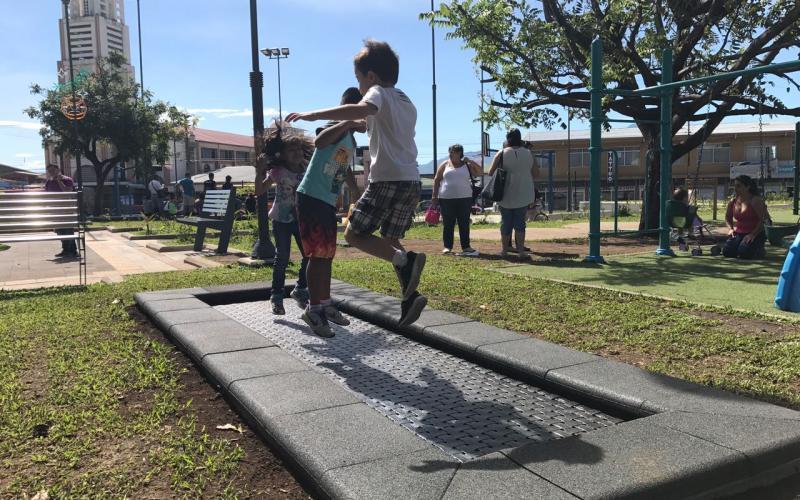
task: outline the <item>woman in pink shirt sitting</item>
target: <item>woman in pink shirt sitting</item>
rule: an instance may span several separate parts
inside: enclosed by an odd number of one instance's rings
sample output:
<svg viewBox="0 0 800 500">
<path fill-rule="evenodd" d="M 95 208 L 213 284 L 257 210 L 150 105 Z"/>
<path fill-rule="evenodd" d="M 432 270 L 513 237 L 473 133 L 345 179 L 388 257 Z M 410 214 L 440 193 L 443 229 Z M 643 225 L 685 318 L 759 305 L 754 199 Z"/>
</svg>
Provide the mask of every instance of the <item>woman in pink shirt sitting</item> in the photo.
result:
<svg viewBox="0 0 800 500">
<path fill-rule="evenodd" d="M 754 180 L 746 175 L 740 175 L 734 179 L 735 196 L 728 205 L 726 215 L 726 223 L 729 229 L 729 237 L 722 250 L 722 254 L 726 257 L 734 257 L 744 259 L 762 258 L 764 254 L 765 235 L 764 226 L 770 217 L 764 200 L 758 195 L 758 189 Z"/>
</svg>

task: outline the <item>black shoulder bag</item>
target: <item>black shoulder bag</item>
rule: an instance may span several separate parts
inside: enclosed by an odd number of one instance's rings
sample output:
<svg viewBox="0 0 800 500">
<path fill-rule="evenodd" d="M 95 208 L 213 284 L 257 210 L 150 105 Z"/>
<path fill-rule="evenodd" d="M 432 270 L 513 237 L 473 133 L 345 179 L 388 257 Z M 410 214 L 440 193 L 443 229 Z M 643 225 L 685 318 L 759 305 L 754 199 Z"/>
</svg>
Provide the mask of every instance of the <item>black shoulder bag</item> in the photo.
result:
<svg viewBox="0 0 800 500">
<path fill-rule="evenodd" d="M 503 160 L 504 152 L 500 151 L 500 164 L 483 189 L 481 195 L 484 200 L 490 202 L 498 202 L 502 200 L 504 195 L 507 173 L 503 167 Z"/>
</svg>

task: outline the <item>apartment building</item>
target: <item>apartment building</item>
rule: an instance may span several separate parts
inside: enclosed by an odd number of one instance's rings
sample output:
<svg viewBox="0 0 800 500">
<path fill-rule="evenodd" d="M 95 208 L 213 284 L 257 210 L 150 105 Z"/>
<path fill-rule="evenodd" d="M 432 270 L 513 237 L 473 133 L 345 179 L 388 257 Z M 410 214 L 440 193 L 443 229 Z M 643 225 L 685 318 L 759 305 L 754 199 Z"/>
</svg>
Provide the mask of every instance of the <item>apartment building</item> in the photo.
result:
<svg viewBox="0 0 800 500">
<path fill-rule="evenodd" d="M 130 62 L 130 45 L 129 32 L 125 20 L 124 0 L 71 0 L 68 9 L 70 25 L 70 37 L 75 75 L 82 70 L 92 73 L 96 71 L 99 60 L 114 52 L 121 54 Z M 65 20 L 62 17 L 59 21 L 61 56 L 57 64 L 59 83 L 65 83 L 69 78 L 69 59 L 68 40 Z M 124 67 L 130 77 L 134 78 L 134 68 L 129 64 Z"/>
</svg>

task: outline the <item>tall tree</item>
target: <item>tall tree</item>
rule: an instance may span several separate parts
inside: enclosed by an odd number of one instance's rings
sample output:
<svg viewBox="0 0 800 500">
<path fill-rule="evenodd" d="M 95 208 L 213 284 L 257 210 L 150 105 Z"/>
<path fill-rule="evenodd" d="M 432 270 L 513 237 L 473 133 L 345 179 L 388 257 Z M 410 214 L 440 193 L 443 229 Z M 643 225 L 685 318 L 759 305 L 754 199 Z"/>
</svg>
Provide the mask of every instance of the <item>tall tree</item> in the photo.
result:
<svg viewBox="0 0 800 500">
<path fill-rule="evenodd" d="M 162 101 L 151 101 L 152 95 L 146 91 L 143 99 L 139 98 L 139 87 L 123 69 L 124 57 L 113 52 L 107 59 L 101 61 L 96 72 L 74 82 L 48 89 L 36 84 L 31 86 L 31 93 L 42 97 L 38 105 L 24 110 L 29 117 L 39 120 L 43 126 L 40 132 L 45 146 L 52 145 L 56 154 L 73 154 L 77 151 L 92 163 L 97 181 L 95 195 L 94 213 L 99 215 L 103 210 L 104 189 L 107 178 L 117 163 L 145 158 L 145 152 L 149 147 L 151 163 L 163 164 L 169 156 L 169 143 L 173 138 L 180 139 L 191 123 L 191 116 Z M 85 117 L 78 121 L 78 134 L 76 138 L 71 123 L 62 111 L 63 100 L 71 96 L 73 84 L 88 108 Z M 136 175 L 140 178 L 147 178 L 152 167 L 138 160 L 136 164 Z M 110 145 L 111 154 L 105 158 L 97 148 L 102 145 Z"/>
<path fill-rule="evenodd" d="M 594 36 L 600 36 L 605 52 L 603 77 L 608 88 L 633 89 L 657 85 L 660 80 L 660 54 L 665 47 L 674 50 L 673 80 L 683 80 L 775 62 L 780 55 L 800 46 L 800 4 L 795 0 L 542 0 L 535 6 L 524 0 L 466 0 L 443 3 L 438 11 L 421 17 L 450 30 L 448 37 L 463 39 L 465 46 L 475 50 L 475 63 L 489 71 L 499 94 L 491 100 L 483 118 L 492 123 L 511 123 L 523 126 L 553 126 L 560 123 L 558 110 L 567 107 L 584 111 L 589 109 L 590 46 Z M 788 108 L 752 75 L 693 87 L 684 87 L 673 97 L 672 137 L 689 121 L 704 121 L 703 126 L 674 143 L 673 160 L 677 160 L 702 143 L 725 117 L 759 114 L 800 116 L 800 108 Z M 659 120 L 658 97 L 609 97 L 603 100 L 604 109 L 634 119 L 648 146 L 658 152 L 659 126 L 645 121 Z M 659 157 L 655 153 L 649 166 L 651 183 L 646 187 L 652 199 L 657 199 Z M 789 74 L 775 74 L 770 80 L 785 81 L 788 88 L 800 91 L 800 85 Z M 657 227 L 658 204 L 651 202 L 650 218 L 650 227 Z"/>
</svg>

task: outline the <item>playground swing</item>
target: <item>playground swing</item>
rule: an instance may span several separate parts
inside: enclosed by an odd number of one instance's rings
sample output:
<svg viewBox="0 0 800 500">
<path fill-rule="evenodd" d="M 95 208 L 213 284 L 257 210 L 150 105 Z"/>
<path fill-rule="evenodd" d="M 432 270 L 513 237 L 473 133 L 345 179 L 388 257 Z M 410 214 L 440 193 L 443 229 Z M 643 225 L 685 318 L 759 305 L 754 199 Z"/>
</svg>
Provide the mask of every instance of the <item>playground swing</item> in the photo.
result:
<svg viewBox="0 0 800 500">
<path fill-rule="evenodd" d="M 682 200 L 671 199 L 667 200 L 665 206 L 667 213 L 667 220 L 670 225 L 670 240 L 677 242 L 680 250 L 688 250 L 689 244 L 688 239 L 692 242 L 691 255 L 696 256 L 702 255 L 701 243 L 706 237 L 713 240 L 709 227 L 698 216 L 698 196 L 699 176 L 705 143 L 708 138 L 707 127 L 697 156 L 692 187 L 692 194 L 685 204 Z M 711 92 L 709 92 L 709 100 L 706 106 L 706 123 L 709 118 L 712 99 Z M 687 121 L 687 137 L 691 136 L 691 121 Z M 712 247 L 712 254 L 716 253 Z"/>
</svg>

